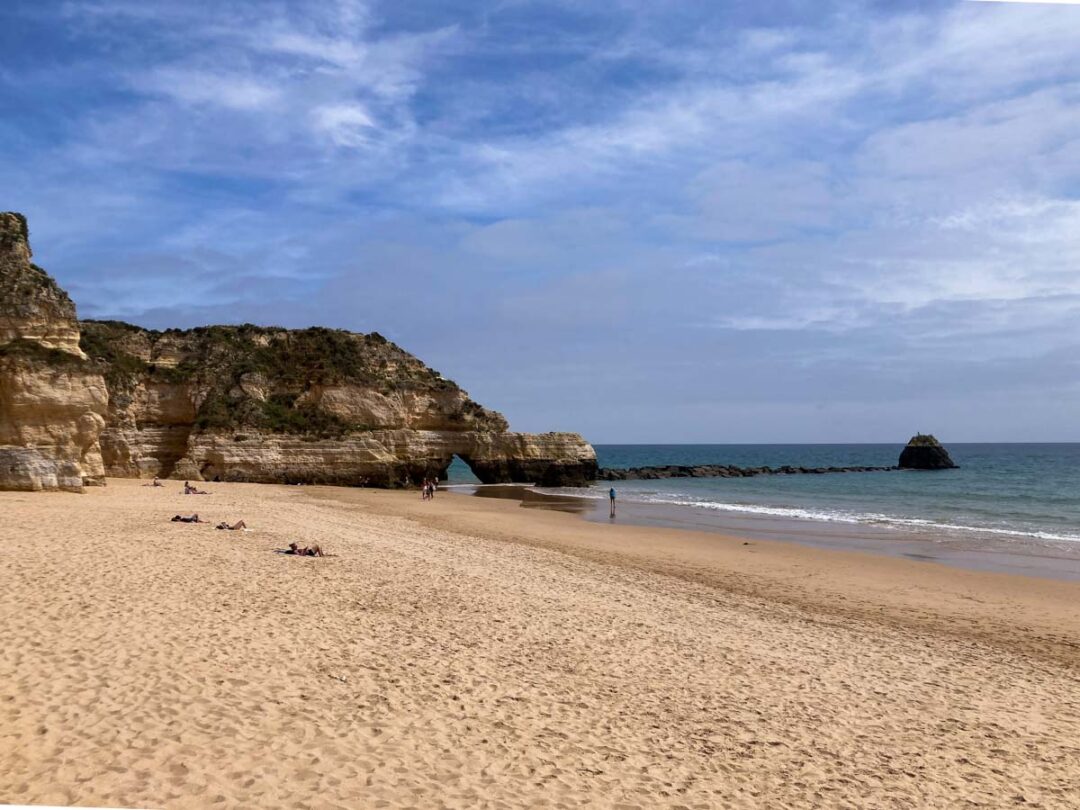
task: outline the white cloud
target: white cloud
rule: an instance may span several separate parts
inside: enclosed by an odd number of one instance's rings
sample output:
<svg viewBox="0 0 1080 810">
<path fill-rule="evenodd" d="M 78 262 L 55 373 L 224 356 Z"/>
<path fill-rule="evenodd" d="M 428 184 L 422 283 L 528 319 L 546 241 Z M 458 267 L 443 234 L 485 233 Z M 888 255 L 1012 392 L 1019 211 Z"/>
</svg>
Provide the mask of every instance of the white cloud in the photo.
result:
<svg viewBox="0 0 1080 810">
<path fill-rule="evenodd" d="M 823 164 L 797 161 L 762 167 L 743 161 L 725 161 L 710 167 L 693 179 L 688 188 L 696 200 L 697 210 L 683 221 L 688 231 L 698 238 L 716 241 L 759 241 L 790 237 L 794 234 L 825 228 L 835 221 L 837 198 L 829 168 Z"/>
<path fill-rule="evenodd" d="M 323 133 L 336 145 L 349 147 L 362 146 L 368 143 L 371 131 L 376 125 L 363 105 L 355 103 L 340 103 L 318 107 L 313 110 L 314 127 Z"/>
<path fill-rule="evenodd" d="M 137 77 L 134 83 L 137 88 L 145 92 L 168 97 L 182 105 L 218 106 L 232 110 L 249 111 L 268 110 L 278 105 L 283 97 L 282 89 L 269 82 L 249 75 L 220 73 L 177 66 L 169 66 L 156 69 L 145 75 Z"/>
<path fill-rule="evenodd" d="M 108 85 L 119 73 L 142 97 L 91 109 L 69 129 L 79 136 L 20 166 L 0 166 L 0 180 L 51 210 L 78 214 L 53 188 L 72 188 L 89 211 L 97 202 L 167 254 L 193 254 L 201 243 L 227 246 L 228 258 L 206 262 L 227 281 L 252 272 L 277 283 L 314 266 L 330 278 L 316 308 L 281 307 L 287 317 L 335 317 L 345 327 L 394 311 L 398 330 L 455 344 L 454 324 L 468 323 L 458 353 L 481 374 L 510 339 L 570 357 L 586 344 L 626 351 L 644 375 L 663 376 L 673 357 L 697 370 L 732 363 L 743 375 L 779 378 L 804 367 L 872 369 L 886 360 L 912 374 L 963 349 L 960 365 L 1063 355 L 1074 345 L 1080 294 L 1080 68 L 1075 58 L 1080 18 L 1067 9 L 964 5 L 878 14 L 879 3 L 773 29 L 726 30 L 719 22 L 685 35 L 665 26 L 669 10 L 640 2 L 589 5 L 608 24 L 586 33 L 501 21 L 534 4 L 500 4 L 484 17 L 440 9 L 429 30 L 416 25 L 424 13 L 376 3 L 168 5 L 100 0 L 68 6 L 68 21 L 106 39 L 114 54 L 135 25 L 153 38 L 99 74 Z M 239 284 L 222 283 L 214 302 L 258 314 L 262 305 Z M 167 285 L 141 287 L 123 311 L 171 306 Z M 66 246 L 92 241 L 98 224 L 52 223 Z M 196 177 L 186 202 L 175 178 Z M 424 282 L 401 287 L 403 271 Z M 585 378 L 598 364 L 582 360 Z"/>
<path fill-rule="evenodd" d="M 997 2 L 1002 3 L 1025 4 L 1045 5 L 1048 4 L 1071 5 L 1080 5 L 1080 0 L 969 0 L 969 2 Z"/>
</svg>

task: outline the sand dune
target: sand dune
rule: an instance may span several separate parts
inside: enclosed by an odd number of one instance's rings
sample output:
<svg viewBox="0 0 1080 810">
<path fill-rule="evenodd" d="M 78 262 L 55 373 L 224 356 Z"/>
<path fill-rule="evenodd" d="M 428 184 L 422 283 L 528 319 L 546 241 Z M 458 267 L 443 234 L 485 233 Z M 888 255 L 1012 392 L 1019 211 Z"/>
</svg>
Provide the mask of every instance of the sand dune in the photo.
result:
<svg viewBox="0 0 1080 810">
<path fill-rule="evenodd" d="M 441 497 L 423 505 L 413 494 L 249 485 L 213 485 L 213 495 L 195 498 L 122 480 L 85 495 L 0 493 L 0 566 L 0 802 L 147 807 L 854 807 L 1075 806 L 1080 803 L 1079 587 L 859 557 L 585 524 L 569 515 L 527 513 L 507 503 Z M 208 525 L 171 524 L 168 517 L 193 510 L 212 521 L 246 519 L 252 532 L 221 532 Z M 322 543 L 335 557 L 303 560 L 272 553 L 291 540 Z"/>
</svg>

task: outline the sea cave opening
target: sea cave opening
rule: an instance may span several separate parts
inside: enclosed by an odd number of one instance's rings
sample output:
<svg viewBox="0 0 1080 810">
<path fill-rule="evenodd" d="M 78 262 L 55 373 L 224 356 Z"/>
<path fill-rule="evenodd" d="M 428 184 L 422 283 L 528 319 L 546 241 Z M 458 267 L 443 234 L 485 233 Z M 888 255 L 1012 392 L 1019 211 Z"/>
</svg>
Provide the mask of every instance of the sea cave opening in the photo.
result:
<svg viewBox="0 0 1080 810">
<path fill-rule="evenodd" d="M 459 455 L 455 454 L 440 480 L 448 484 L 477 484 L 481 483 L 479 478 L 474 474 L 468 462 Z"/>
</svg>

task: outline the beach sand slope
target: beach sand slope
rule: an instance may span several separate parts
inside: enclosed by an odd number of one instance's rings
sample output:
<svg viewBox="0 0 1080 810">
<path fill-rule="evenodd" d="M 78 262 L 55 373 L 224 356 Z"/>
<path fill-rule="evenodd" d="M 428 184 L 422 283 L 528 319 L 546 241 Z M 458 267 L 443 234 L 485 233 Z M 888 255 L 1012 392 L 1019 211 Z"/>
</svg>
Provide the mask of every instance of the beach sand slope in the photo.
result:
<svg viewBox="0 0 1080 810">
<path fill-rule="evenodd" d="M 590 525 L 569 515 L 536 513 L 508 503 L 442 496 L 423 504 L 414 494 L 232 484 L 211 484 L 209 496 L 182 496 L 173 481 L 163 490 L 111 479 L 108 487 L 82 495 L 0 493 L 0 802 L 150 807 L 926 807 L 1075 806 L 1080 803 L 1080 692 L 1076 585 L 955 571 L 928 565 L 659 531 Z M 216 532 L 212 525 L 170 524 L 171 515 L 193 511 L 214 522 L 244 518 L 252 531 Z M 335 556 L 308 560 L 273 553 L 290 541 L 321 544 Z"/>
</svg>

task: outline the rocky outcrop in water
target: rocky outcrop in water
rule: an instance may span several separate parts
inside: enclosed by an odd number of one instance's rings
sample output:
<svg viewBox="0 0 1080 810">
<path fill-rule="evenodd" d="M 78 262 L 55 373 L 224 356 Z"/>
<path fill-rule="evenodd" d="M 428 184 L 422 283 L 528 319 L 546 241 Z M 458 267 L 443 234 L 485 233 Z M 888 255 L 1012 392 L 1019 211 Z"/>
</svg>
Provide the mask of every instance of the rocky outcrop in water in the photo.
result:
<svg viewBox="0 0 1080 810">
<path fill-rule="evenodd" d="M 730 478 L 752 477 L 762 475 L 785 475 L 872 472 L 894 471 L 897 467 L 856 466 L 836 467 L 799 467 L 788 465 L 777 467 L 740 467 L 728 465 L 665 465 L 622 469 L 610 468 L 601 468 L 598 473 L 598 480 L 613 481 L 636 479 L 647 480 L 678 478 L 705 478 L 709 477 Z"/>
<path fill-rule="evenodd" d="M 902 469 L 925 470 L 932 470 L 953 469 L 959 467 L 952 460 L 947 451 L 933 435 L 923 434 L 918 434 L 910 440 L 901 453 L 898 466 Z"/>
<path fill-rule="evenodd" d="M 84 484 L 102 484 L 104 472 L 99 442 L 108 400 L 105 383 L 99 371 L 79 349 L 80 334 L 74 303 L 46 272 L 32 263 L 26 220 L 17 213 L 0 213 L 0 490 L 81 490 Z"/>
<path fill-rule="evenodd" d="M 637 479 L 644 480 L 679 478 L 737 478 L 764 475 L 782 475 L 880 472 L 908 469 L 932 470 L 956 468 L 944 447 L 931 435 L 919 434 L 912 438 L 902 452 L 897 466 L 846 466 L 808 467 L 787 465 L 779 467 L 740 467 L 729 465 L 666 465 L 619 469 L 615 468 L 600 468 L 597 476 L 599 480 L 612 481 Z"/>
</svg>

